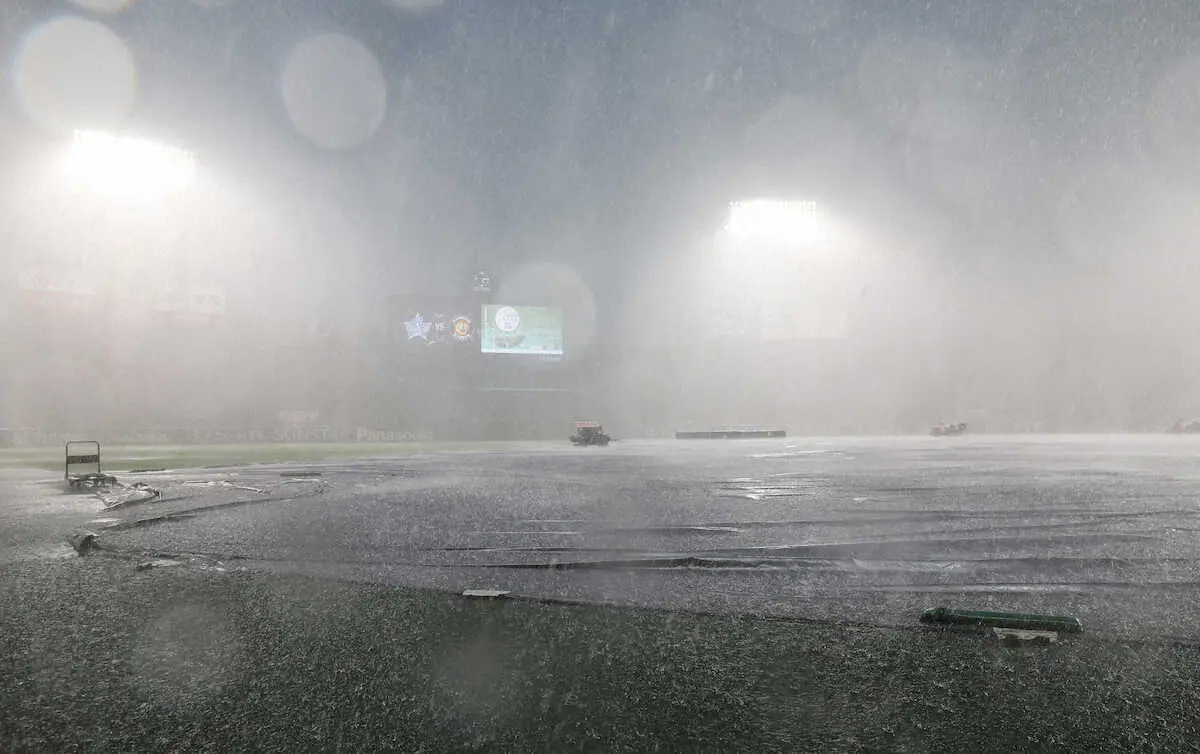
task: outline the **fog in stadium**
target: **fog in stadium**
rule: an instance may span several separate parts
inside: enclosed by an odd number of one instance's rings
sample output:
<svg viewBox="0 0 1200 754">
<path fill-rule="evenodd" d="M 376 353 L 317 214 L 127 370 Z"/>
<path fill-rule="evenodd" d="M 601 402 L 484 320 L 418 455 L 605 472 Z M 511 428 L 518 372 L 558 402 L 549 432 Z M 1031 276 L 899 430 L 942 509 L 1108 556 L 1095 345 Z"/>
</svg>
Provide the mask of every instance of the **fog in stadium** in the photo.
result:
<svg viewBox="0 0 1200 754">
<path fill-rule="evenodd" d="M 0 738 L 8 750 L 316 750 L 1105 751 L 1194 749 L 1200 651 L 1200 0 L 0 0 L 0 534 Z M 943 607 L 963 622 L 1054 630 L 976 635 L 942 632 Z"/>
<path fill-rule="evenodd" d="M 599 419 L 615 437 L 661 437 L 686 428 L 771 424 L 798 434 L 918 433 L 944 420 L 991 432 L 1157 431 L 1200 412 L 1196 242 L 1200 229 L 1200 61 L 1188 27 L 1122 3 L 1099 6 L 1081 32 L 1076 3 L 965 3 L 963 13 L 918 22 L 922 2 L 603 3 L 350 1 L 335 19 L 319 2 L 133 2 L 9 0 L 0 35 L 11 72 L 0 112 L 4 290 L 0 422 L 28 444 L 84 435 L 114 440 L 565 439 L 573 419 Z"/>
</svg>

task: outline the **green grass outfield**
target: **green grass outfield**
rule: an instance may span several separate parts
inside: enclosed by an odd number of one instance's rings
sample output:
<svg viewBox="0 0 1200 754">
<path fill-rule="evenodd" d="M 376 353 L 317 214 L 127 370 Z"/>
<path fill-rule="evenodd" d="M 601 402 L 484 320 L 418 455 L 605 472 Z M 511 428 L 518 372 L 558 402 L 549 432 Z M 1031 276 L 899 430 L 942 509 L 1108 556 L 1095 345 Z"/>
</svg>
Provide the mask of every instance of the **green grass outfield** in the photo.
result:
<svg viewBox="0 0 1200 754">
<path fill-rule="evenodd" d="M 271 443 L 216 445 L 102 446 L 102 467 L 107 471 L 128 471 L 136 469 L 172 469 L 279 462 L 300 462 L 360 458 L 395 457 L 420 453 L 479 452 L 510 450 L 531 450 L 548 447 L 545 442 L 407 442 L 403 443 Z M 64 451 L 63 447 L 41 447 L 37 448 L 12 448 L 0 450 L 0 468 L 31 468 L 57 471 L 63 469 Z"/>
</svg>

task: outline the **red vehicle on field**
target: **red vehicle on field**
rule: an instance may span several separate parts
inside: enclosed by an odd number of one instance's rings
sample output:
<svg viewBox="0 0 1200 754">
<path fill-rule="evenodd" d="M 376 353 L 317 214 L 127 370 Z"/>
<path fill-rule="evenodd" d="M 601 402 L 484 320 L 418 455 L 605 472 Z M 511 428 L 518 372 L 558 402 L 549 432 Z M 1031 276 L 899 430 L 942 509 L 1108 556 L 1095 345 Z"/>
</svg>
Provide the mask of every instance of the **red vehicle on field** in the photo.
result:
<svg viewBox="0 0 1200 754">
<path fill-rule="evenodd" d="M 574 425 L 576 432 L 568 438 L 574 444 L 580 446 L 592 445 L 607 446 L 612 438 L 605 433 L 602 426 L 598 422 L 590 421 L 575 421 Z"/>
<path fill-rule="evenodd" d="M 931 435 L 936 436 L 956 436 L 964 434 L 967 430 L 968 425 L 964 422 L 947 424 L 940 422 L 931 429 Z"/>
</svg>

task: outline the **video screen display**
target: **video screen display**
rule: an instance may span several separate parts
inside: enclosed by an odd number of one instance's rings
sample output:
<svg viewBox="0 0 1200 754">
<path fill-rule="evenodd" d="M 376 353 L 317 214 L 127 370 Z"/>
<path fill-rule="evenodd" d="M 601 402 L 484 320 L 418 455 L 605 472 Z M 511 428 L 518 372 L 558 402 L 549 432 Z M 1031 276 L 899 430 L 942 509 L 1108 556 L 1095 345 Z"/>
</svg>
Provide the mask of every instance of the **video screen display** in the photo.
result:
<svg viewBox="0 0 1200 754">
<path fill-rule="evenodd" d="M 473 350 L 478 340 L 474 306 L 468 301 L 449 298 L 409 297 L 397 297 L 392 304 L 392 322 L 395 339 L 407 348 L 440 350 L 448 348 L 455 350 Z"/>
<path fill-rule="evenodd" d="M 487 304 L 483 306 L 481 320 L 481 352 L 489 354 L 509 354 L 551 356 L 560 356 L 564 355 L 563 316 L 560 308 Z"/>
</svg>

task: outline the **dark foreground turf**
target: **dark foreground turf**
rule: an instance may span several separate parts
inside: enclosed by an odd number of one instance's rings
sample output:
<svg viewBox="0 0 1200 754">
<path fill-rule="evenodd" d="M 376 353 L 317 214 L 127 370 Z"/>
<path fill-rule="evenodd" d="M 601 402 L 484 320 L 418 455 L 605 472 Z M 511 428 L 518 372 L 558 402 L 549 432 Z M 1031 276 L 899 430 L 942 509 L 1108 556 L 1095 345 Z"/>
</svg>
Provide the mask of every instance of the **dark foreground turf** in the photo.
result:
<svg viewBox="0 0 1200 754">
<path fill-rule="evenodd" d="M 21 751 L 604 751 L 1174 751 L 1195 749 L 1200 712 L 1200 650 L 1187 646 L 1105 644 L 1086 639 L 1051 649 L 1003 649 L 971 636 L 523 603 L 466 601 L 446 595 L 295 578 L 174 568 L 136 571 L 128 561 L 99 558 L 9 564 L 0 571 L 0 750 Z"/>
</svg>

